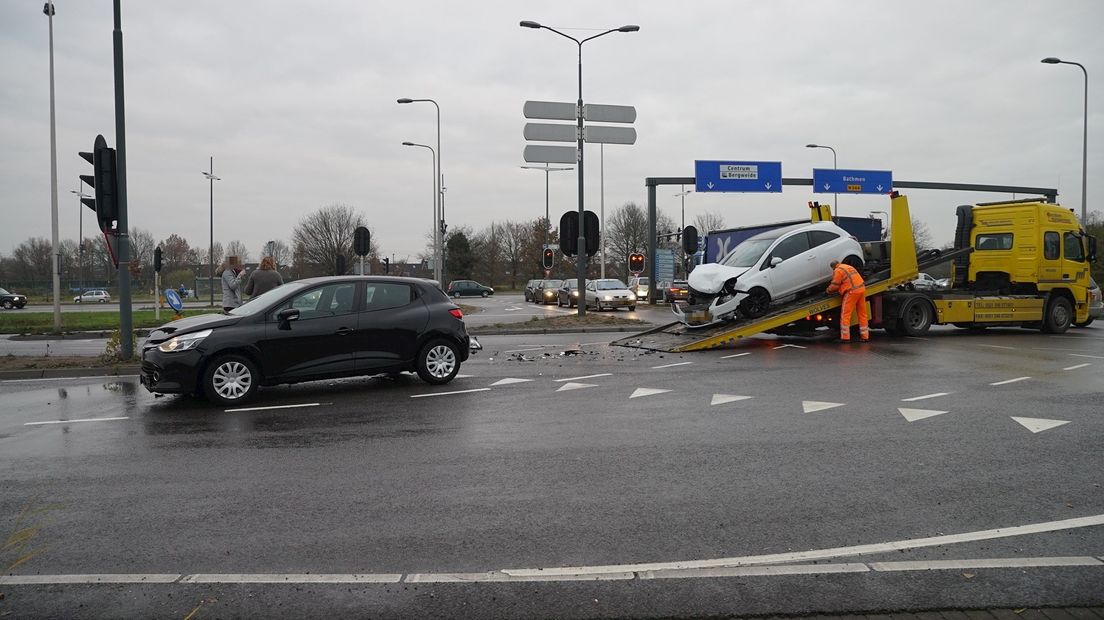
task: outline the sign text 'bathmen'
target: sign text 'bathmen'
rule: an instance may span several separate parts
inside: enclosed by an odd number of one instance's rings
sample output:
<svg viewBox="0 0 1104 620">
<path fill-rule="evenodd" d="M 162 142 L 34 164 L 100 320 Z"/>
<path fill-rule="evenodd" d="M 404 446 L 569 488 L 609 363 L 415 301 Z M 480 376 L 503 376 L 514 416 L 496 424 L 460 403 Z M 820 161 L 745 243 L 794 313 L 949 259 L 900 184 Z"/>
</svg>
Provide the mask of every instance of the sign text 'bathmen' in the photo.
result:
<svg viewBox="0 0 1104 620">
<path fill-rule="evenodd" d="M 781 162 L 731 161 L 719 161 L 695 160 L 696 192 L 782 192 L 782 177 Z"/>
<path fill-rule="evenodd" d="M 831 193 L 835 194 L 848 193 L 883 194 L 889 193 L 892 189 L 892 171 L 828 169 L 813 169 L 813 184 L 815 193 Z"/>
</svg>

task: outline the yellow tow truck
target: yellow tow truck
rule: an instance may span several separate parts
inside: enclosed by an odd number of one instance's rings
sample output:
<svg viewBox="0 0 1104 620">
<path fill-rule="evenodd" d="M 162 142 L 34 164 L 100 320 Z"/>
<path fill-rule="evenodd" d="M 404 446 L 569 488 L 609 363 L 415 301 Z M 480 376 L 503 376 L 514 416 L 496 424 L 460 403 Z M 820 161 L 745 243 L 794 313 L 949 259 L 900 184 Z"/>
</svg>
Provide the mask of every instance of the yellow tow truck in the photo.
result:
<svg viewBox="0 0 1104 620">
<path fill-rule="evenodd" d="M 891 335 L 921 336 L 934 324 L 949 324 L 974 330 L 992 326 L 1020 326 L 1057 334 L 1065 331 L 1072 324 L 1089 318 L 1089 264 L 1096 259 L 1096 239 L 1086 234 L 1071 212 L 1059 206 L 1033 199 L 959 207 L 954 249 L 944 252 L 916 253 L 907 198 L 895 192 L 891 194 L 891 224 L 889 241 L 864 244 L 866 291 L 871 327 L 881 328 Z M 815 335 L 821 327 L 838 328 L 841 300 L 838 295 L 818 294 L 779 305 L 762 317 L 732 321 L 704 328 L 692 328 L 678 321 L 613 342 L 617 345 L 672 352 L 692 351 L 722 347 L 760 333 Z M 911 284 L 920 270 L 952 260 L 952 288 L 941 291 L 915 291 Z M 813 222 L 831 218 L 827 205 L 811 205 Z"/>
</svg>

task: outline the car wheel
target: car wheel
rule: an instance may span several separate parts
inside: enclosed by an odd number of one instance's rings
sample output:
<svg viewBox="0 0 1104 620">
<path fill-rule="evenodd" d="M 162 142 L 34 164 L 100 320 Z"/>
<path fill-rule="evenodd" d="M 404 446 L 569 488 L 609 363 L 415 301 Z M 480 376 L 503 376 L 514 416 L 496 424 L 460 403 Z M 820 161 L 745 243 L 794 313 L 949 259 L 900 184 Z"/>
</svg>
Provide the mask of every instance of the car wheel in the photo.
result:
<svg viewBox="0 0 1104 620">
<path fill-rule="evenodd" d="M 863 267 L 863 263 L 862 259 L 856 256 L 852 255 L 845 258 L 842 262 L 852 267 L 861 272 Z"/>
<path fill-rule="evenodd" d="M 738 307 L 741 313 L 748 318 L 758 318 L 766 314 L 770 301 L 769 293 L 764 289 L 758 287 L 751 290 L 746 298 L 741 301 Z"/>
<path fill-rule="evenodd" d="M 210 400 L 222 405 L 235 405 L 245 402 L 251 398 L 256 391 L 260 377 L 255 365 L 249 358 L 235 354 L 229 354 L 218 357 L 207 366 L 203 378 L 203 391 Z"/>
<path fill-rule="evenodd" d="M 8 300 L 4 300 L 3 304 L 3 308 L 8 310 L 12 309 L 13 305 L 12 301 Z"/>
<path fill-rule="evenodd" d="M 74 301 L 79 304 L 80 303 L 82 303 L 82 300 L 80 298 L 76 298 Z"/>
<path fill-rule="evenodd" d="M 488 292 L 486 291 L 482 291 L 481 293 L 481 297 L 483 298 L 487 298 L 488 296 Z"/>
<path fill-rule="evenodd" d="M 634 305 L 630 306 L 629 306 L 628 310 L 631 312 L 633 312 L 636 310 L 636 306 Z"/>
<path fill-rule="evenodd" d="M 439 339 L 428 343 L 420 350 L 416 363 L 416 371 L 423 381 L 434 385 L 445 384 L 452 380 L 458 372 L 460 364 L 456 346 L 448 341 Z"/>
<path fill-rule="evenodd" d="M 105 302 L 108 300 L 100 298 L 99 303 L 107 303 Z"/>
<path fill-rule="evenodd" d="M 1066 331 L 1070 326 L 1073 316 L 1072 307 L 1069 301 L 1063 297 L 1055 297 L 1050 302 L 1047 308 L 1043 323 L 1042 330 L 1047 333 L 1060 334 Z"/>
<path fill-rule="evenodd" d="M 908 302 L 904 307 L 901 320 L 901 327 L 904 334 L 908 336 L 922 336 L 926 334 L 932 323 L 933 314 L 932 307 L 926 299 L 917 297 Z"/>
</svg>

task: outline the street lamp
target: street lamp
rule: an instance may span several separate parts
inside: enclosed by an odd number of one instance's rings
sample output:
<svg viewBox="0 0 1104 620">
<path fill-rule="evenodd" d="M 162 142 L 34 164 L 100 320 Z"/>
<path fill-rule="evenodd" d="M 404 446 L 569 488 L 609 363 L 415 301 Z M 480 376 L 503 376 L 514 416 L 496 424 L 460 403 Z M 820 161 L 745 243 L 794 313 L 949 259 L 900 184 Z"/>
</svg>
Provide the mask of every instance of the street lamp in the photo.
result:
<svg viewBox="0 0 1104 620">
<path fill-rule="evenodd" d="M 209 180 L 210 190 L 210 218 L 209 273 L 210 303 L 211 307 L 214 307 L 214 283 L 213 244 L 213 182 L 222 179 L 214 175 L 213 170 L 213 156 L 210 156 L 209 171 L 201 173 Z"/>
<path fill-rule="evenodd" d="M 434 206 L 434 224 L 433 228 L 435 260 L 435 279 L 444 287 L 443 279 L 444 275 L 443 264 L 444 251 L 442 246 L 443 242 L 444 208 L 443 180 L 441 168 L 441 140 L 440 107 L 435 100 L 426 98 L 415 99 L 403 97 L 396 100 L 398 104 L 407 104 L 417 102 L 425 102 L 432 103 L 436 109 L 437 133 L 437 143 L 435 159 L 434 190 L 435 201 Z"/>
<path fill-rule="evenodd" d="M 888 212 L 884 211 L 871 211 L 869 212 L 871 219 L 878 219 L 875 217 L 879 215 L 884 216 L 885 220 L 885 226 L 880 236 L 883 241 L 888 238 L 888 235 L 890 219 Z"/>
<path fill-rule="evenodd" d="M 831 151 L 833 155 L 833 170 L 838 169 L 837 163 L 836 152 L 833 147 L 825 145 L 811 144 L 807 144 L 805 148 L 810 148 L 814 149 L 818 148 L 827 149 Z M 839 216 L 838 193 L 834 194 L 835 209 L 837 218 Z"/>
<path fill-rule="evenodd" d="M 1047 57 L 1040 61 L 1045 64 L 1063 64 L 1074 65 L 1080 68 L 1084 74 L 1084 116 L 1083 139 L 1083 161 L 1082 184 L 1082 212 L 1081 216 L 1082 224 L 1085 224 L 1087 216 L 1087 137 L 1088 115 L 1088 78 L 1087 69 L 1080 63 L 1069 61 L 1064 61 L 1054 57 Z"/>
<path fill-rule="evenodd" d="M 681 203 L 681 213 L 680 234 L 685 230 L 685 196 L 693 192 L 693 190 L 686 190 L 684 185 L 680 185 L 682 191 L 675 194 L 676 197 L 680 197 Z M 684 273 L 686 269 L 685 255 L 685 251 L 682 247 L 680 242 L 680 249 L 683 267 L 684 267 Z"/>
<path fill-rule="evenodd" d="M 555 171 L 569 171 L 575 169 L 572 167 L 552 167 L 547 165 L 543 166 L 533 166 L 525 165 L 519 166 L 524 169 L 541 170 L 545 171 L 546 183 L 546 201 L 545 217 L 546 221 L 545 236 L 545 244 L 547 245 L 549 233 L 548 232 L 551 226 L 549 210 L 549 173 Z"/>
<path fill-rule="evenodd" d="M 83 202 L 83 198 L 94 198 L 94 195 L 86 194 L 83 193 L 83 181 L 81 181 L 80 190 L 68 190 L 78 197 L 79 220 L 78 247 L 79 288 L 82 294 L 84 292 L 83 281 L 83 257 L 84 251 L 83 228 L 83 211 L 84 207 Z"/>
<path fill-rule="evenodd" d="M 436 181 L 430 185 L 433 193 L 434 206 L 433 221 L 431 227 L 434 236 L 433 238 L 434 244 L 433 248 L 434 260 L 434 274 L 436 279 L 440 280 L 440 276 L 437 275 L 438 263 L 437 228 L 437 219 L 436 200 L 438 196 Z M 431 177 L 436 177 L 437 165 L 437 154 L 431 146 L 407 141 L 403 141 L 402 146 L 426 148 L 431 152 Z"/>
<path fill-rule="evenodd" d="M 53 317 L 53 327 L 55 332 L 60 332 L 61 328 L 60 293 L 60 257 L 57 176 L 56 133 L 53 37 L 53 29 L 52 24 L 55 11 L 53 3 L 48 1 L 44 4 L 43 13 L 48 16 L 49 28 L 49 70 L 50 92 L 50 137 L 51 159 L 51 203 L 52 243 L 53 255 L 52 259 Z"/>
<path fill-rule="evenodd" d="M 578 48 L 578 96 L 576 112 L 577 130 L 578 215 L 579 227 L 578 235 L 577 270 L 578 288 L 581 292 L 585 288 L 586 270 L 586 251 L 584 205 L 584 155 L 583 132 L 582 57 L 582 46 L 586 42 L 614 32 L 637 32 L 641 28 L 637 25 L 625 25 L 618 28 L 608 30 L 580 40 L 553 28 L 534 21 L 525 20 L 518 23 L 521 27 L 533 29 L 546 29 L 576 43 Z M 578 304 L 578 316 L 585 316 L 585 304 Z"/>
</svg>

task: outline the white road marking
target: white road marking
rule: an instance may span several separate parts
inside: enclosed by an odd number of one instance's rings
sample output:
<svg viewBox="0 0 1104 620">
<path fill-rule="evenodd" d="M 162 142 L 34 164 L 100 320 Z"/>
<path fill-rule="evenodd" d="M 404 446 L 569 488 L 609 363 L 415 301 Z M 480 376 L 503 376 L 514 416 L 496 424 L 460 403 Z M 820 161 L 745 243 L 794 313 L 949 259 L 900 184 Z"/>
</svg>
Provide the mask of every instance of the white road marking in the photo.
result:
<svg viewBox="0 0 1104 620">
<path fill-rule="evenodd" d="M 588 346 L 603 345 L 610 344 L 606 341 L 600 341 L 598 342 L 582 343 L 578 346 Z"/>
<path fill-rule="evenodd" d="M 63 420 L 59 420 L 35 422 L 30 422 L 23 424 L 26 426 L 44 425 L 92 422 L 115 421 L 129 419 L 129 416 L 122 416 L 120 417 L 88 418 L 84 419 Z"/>
<path fill-rule="evenodd" d="M 17 382 L 30 382 L 53 381 L 68 381 L 93 379 L 102 380 L 111 379 L 134 378 L 138 375 L 99 375 L 97 376 L 63 377 L 42 378 L 24 379 L 7 379 L 0 382 L 0 383 Z"/>
<path fill-rule="evenodd" d="M 866 564 L 858 563 L 842 563 L 840 564 L 810 564 L 767 566 L 724 567 L 700 569 L 674 569 L 643 571 L 639 573 L 641 579 L 705 578 L 754 576 L 804 575 L 811 574 L 865 573 L 870 571 Z"/>
<path fill-rule="evenodd" d="M 314 583 L 398 583 L 402 578 L 402 574 L 334 574 L 261 573 L 257 574 L 196 574 L 183 576 L 180 583 L 230 583 L 234 584 L 257 583 L 286 583 L 291 584 Z"/>
<path fill-rule="evenodd" d="M 1001 558 L 955 560 L 905 561 L 875 562 L 869 563 L 869 567 L 875 571 L 955 570 L 968 569 L 1002 568 L 1056 567 L 1063 566 L 1100 566 L 1104 563 L 1090 556 L 1065 557 Z"/>
<path fill-rule="evenodd" d="M 901 398 L 902 402 L 913 402 L 926 399 L 950 395 L 951 393 L 938 392 L 940 393 L 935 393 L 914 397 L 902 399 Z"/>
<path fill-rule="evenodd" d="M 711 406 L 750 399 L 754 397 L 750 396 L 722 394 L 713 394 L 712 399 L 710 404 Z"/>
<path fill-rule="evenodd" d="M 929 410 L 919 409 L 899 408 L 898 410 L 902 416 L 904 416 L 907 421 L 912 422 L 931 417 L 947 413 L 947 411 Z"/>
<path fill-rule="evenodd" d="M 745 356 L 752 354 L 749 352 L 742 352 L 744 353 L 733 354 L 733 355 L 724 356 L 720 359 L 728 359 Z"/>
<path fill-rule="evenodd" d="M 1009 384 L 1026 380 L 1033 378 L 1029 376 L 1023 376 L 1025 377 L 1020 377 L 1012 379 L 996 382 L 988 384 L 992 386 L 997 386 Z"/>
<path fill-rule="evenodd" d="M 492 387 L 496 386 L 513 384 L 520 383 L 529 382 L 533 381 L 532 379 L 516 378 L 504 378 L 491 384 Z"/>
<path fill-rule="evenodd" d="M 1020 424 L 1033 433 L 1037 433 L 1064 425 L 1070 423 L 1067 421 L 1022 417 L 1010 416 L 1013 420 Z"/>
<path fill-rule="evenodd" d="M 1015 347 L 996 345 L 986 344 L 981 344 L 977 346 L 1000 349 L 1009 350 L 1016 350 Z"/>
<path fill-rule="evenodd" d="M 816 401 L 803 401 L 802 404 L 804 413 L 809 413 L 816 412 L 833 408 L 845 405 L 841 403 L 836 403 Z"/>
<path fill-rule="evenodd" d="M 853 556 L 885 553 L 902 550 L 971 542 L 1104 525 L 1104 514 L 1083 517 L 956 534 L 814 550 L 761 555 L 685 561 L 568 567 L 554 567 L 538 569 L 507 569 L 503 571 L 513 575 L 542 574 L 590 574 L 607 572 L 642 571 L 731 567 L 802 562 Z"/>
<path fill-rule="evenodd" d="M 925 337 L 907 336 L 908 339 L 927 340 L 929 340 L 930 339 Z"/>
<path fill-rule="evenodd" d="M 429 573 L 409 574 L 403 579 L 403 583 L 470 583 L 493 582 L 517 582 L 526 581 L 530 582 L 553 581 L 588 581 L 627 580 L 635 578 L 633 572 L 608 573 L 585 575 L 562 575 L 558 576 L 534 575 L 516 576 L 498 571 L 490 571 L 479 573 Z"/>
<path fill-rule="evenodd" d="M 424 394 L 411 395 L 411 398 L 417 398 L 441 396 L 450 395 L 470 393 L 487 391 L 491 391 L 489 387 L 487 388 L 481 388 L 444 392 L 440 392 Z"/>
<path fill-rule="evenodd" d="M 321 403 L 305 403 L 301 404 L 295 404 L 271 406 L 265 406 L 245 408 L 226 409 L 224 412 L 247 412 L 267 410 L 273 410 L 297 408 L 312 407 L 320 406 Z"/>
<path fill-rule="evenodd" d="M 594 387 L 598 386 L 594 384 L 590 384 L 570 382 L 571 383 L 566 383 L 556 390 L 555 392 L 568 391 L 587 388 Z"/>
<path fill-rule="evenodd" d="M 568 378 L 560 379 L 556 379 L 555 382 L 568 382 L 586 379 L 602 377 L 607 376 L 612 376 L 612 373 L 598 373 L 600 374 L 595 374 L 583 376 Z"/>
<path fill-rule="evenodd" d="M 526 352 L 531 351 L 540 350 L 544 348 L 544 346 L 537 346 L 535 347 L 518 349 L 503 351 L 503 353 Z"/>
<path fill-rule="evenodd" d="M 47 585 L 88 584 L 153 583 L 174 583 L 185 576 L 180 574 L 62 574 L 60 575 L 0 575 L 0 585 Z"/>
<path fill-rule="evenodd" d="M 644 388 L 637 388 L 632 394 L 629 398 L 630 399 L 647 396 L 670 392 L 671 390 L 666 389 Z"/>
<path fill-rule="evenodd" d="M 475 375 L 462 374 L 458 374 L 454 376 L 454 379 L 471 378 Z"/>
<path fill-rule="evenodd" d="M 1092 363 L 1082 363 L 1084 364 L 1080 364 L 1064 368 L 1062 369 L 1065 371 L 1069 371 L 1078 369 L 1090 366 L 1092 366 Z"/>
<path fill-rule="evenodd" d="M 686 362 L 674 363 L 662 365 L 651 367 L 653 369 L 661 369 L 679 366 L 689 365 L 694 363 L 691 360 Z"/>
<path fill-rule="evenodd" d="M 773 350 L 776 350 L 784 348 L 793 348 L 804 349 L 807 347 L 798 345 L 790 344 L 784 344 L 779 346 L 773 347 Z"/>
<path fill-rule="evenodd" d="M 1086 358 L 1099 359 L 1104 359 L 1104 356 L 1099 356 L 1080 354 L 1075 354 L 1071 353 L 1070 356 Z"/>
</svg>

